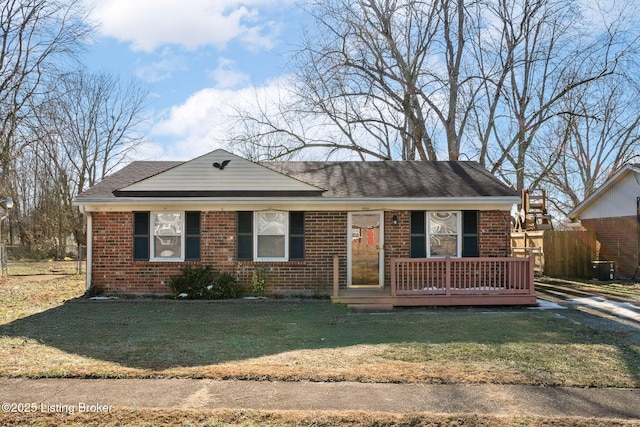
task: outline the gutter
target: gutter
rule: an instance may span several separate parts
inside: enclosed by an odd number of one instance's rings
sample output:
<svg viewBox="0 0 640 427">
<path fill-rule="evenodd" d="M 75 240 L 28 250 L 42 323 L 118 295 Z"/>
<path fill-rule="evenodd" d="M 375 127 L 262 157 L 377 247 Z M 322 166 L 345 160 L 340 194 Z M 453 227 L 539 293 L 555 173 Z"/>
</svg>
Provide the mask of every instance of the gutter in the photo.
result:
<svg viewBox="0 0 640 427">
<path fill-rule="evenodd" d="M 427 198 L 327 198 L 310 197 L 302 198 L 267 198 L 245 197 L 229 198 L 189 197 L 156 198 L 140 197 L 114 198 L 84 198 L 74 200 L 73 204 L 80 207 L 82 212 L 107 211 L 125 207 L 135 208 L 152 206 L 163 207 L 193 206 L 214 207 L 224 211 L 229 211 L 251 206 L 272 207 L 290 207 L 299 208 L 303 206 L 318 208 L 322 210 L 350 210 L 357 209 L 362 210 L 389 209 L 420 208 L 431 205 L 473 207 L 481 206 L 500 205 L 510 210 L 513 204 L 522 202 L 519 196 L 492 196 L 488 197 L 473 197 L 459 198 L 449 197 Z"/>
</svg>

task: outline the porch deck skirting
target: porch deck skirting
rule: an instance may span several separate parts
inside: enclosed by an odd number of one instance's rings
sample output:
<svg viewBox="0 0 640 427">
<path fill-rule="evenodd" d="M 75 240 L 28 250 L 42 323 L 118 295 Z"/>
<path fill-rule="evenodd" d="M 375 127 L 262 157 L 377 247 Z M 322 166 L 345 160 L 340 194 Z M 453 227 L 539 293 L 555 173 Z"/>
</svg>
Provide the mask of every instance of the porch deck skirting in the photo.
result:
<svg viewBox="0 0 640 427">
<path fill-rule="evenodd" d="M 333 302 L 352 304 L 382 304 L 396 306 L 437 306 L 460 305 L 536 305 L 534 285 L 534 258 L 517 258 L 513 257 L 495 258 L 448 258 L 394 258 L 390 260 L 390 286 L 383 289 L 340 289 L 334 276 Z"/>
</svg>

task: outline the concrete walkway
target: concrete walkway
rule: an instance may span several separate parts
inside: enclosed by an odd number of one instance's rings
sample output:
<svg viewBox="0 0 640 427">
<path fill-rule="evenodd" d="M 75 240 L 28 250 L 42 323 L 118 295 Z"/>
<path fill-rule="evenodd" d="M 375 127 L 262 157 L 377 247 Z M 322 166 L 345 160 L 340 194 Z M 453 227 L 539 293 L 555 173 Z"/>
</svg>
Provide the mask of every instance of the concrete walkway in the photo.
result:
<svg viewBox="0 0 640 427">
<path fill-rule="evenodd" d="M 268 410 L 357 410 L 407 413 L 414 412 L 452 413 L 469 413 L 493 415 L 526 415 L 640 419 L 640 389 L 588 389 L 501 385 L 453 385 L 375 384 L 343 382 L 332 383 L 231 381 L 175 379 L 96 379 L 92 380 L 74 379 L 0 379 L 0 403 L 34 403 L 45 412 L 78 412 L 80 407 L 89 412 L 102 411 L 110 407 L 208 409 L 222 408 Z"/>
</svg>

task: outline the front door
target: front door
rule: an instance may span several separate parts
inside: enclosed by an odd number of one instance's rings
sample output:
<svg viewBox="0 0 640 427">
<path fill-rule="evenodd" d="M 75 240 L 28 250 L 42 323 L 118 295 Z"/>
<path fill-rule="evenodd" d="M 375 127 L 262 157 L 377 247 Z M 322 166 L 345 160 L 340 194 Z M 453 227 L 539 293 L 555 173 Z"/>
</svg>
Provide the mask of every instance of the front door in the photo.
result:
<svg viewBox="0 0 640 427">
<path fill-rule="evenodd" d="M 349 213 L 348 230 L 348 287 L 384 287 L 384 258 L 383 245 L 384 241 L 383 219 L 383 212 L 371 212 L 361 213 Z"/>
</svg>

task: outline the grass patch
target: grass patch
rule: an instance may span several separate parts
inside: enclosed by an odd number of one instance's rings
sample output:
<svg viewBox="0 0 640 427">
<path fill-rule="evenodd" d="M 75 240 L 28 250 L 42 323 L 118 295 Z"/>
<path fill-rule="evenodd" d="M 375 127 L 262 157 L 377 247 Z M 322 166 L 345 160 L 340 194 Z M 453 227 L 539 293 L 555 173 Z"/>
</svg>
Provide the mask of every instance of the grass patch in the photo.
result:
<svg viewBox="0 0 640 427">
<path fill-rule="evenodd" d="M 7 267 L 8 276 L 44 275 L 56 274 L 63 275 L 74 275 L 78 273 L 78 261 L 31 261 L 21 260 L 17 261 L 9 260 Z M 86 262 L 82 262 L 82 271 L 86 271 Z"/>
<path fill-rule="evenodd" d="M 629 282 L 625 283 L 613 281 L 609 282 L 592 281 L 586 280 L 582 281 L 578 280 L 560 279 L 546 277 L 536 278 L 536 282 L 553 285 L 556 291 L 564 295 L 568 298 L 573 298 L 578 297 L 582 294 L 589 295 L 597 295 L 612 299 L 633 302 L 640 302 L 640 283 L 636 282 Z"/>
<path fill-rule="evenodd" d="M 441 426 L 506 427 L 510 426 L 527 427 L 614 427 L 637 426 L 637 421 L 630 420 L 594 419 L 563 417 L 558 418 L 514 415 L 496 416 L 465 414 L 447 414 L 413 413 L 405 414 L 373 413 L 356 411 L 278 411 L 222 410 L 167 410 L 114 408 L 109 414 L 0 414 L 0 423 L 4 426 L 19 426 L 28 425 L 36 427 L 58 425 L 85 427 L 90 426 L 115 427 L 130 425 L 153 427 L 158 426 L 199 426 L 220 427 L 229 425 L 250 427 L 257 426 L 279 427 L 300 426 L 330 427 L 335 426 L 389 426 L 436 427 Z"/>
<path fill-rule="evenodd" d="M 132 300 L 110 301 L 69 300 L 82 294 L 84 287 L 80 277 L 35 282 L 10 278 L 0 284 L 0 375 L 11 377 L 182 377 L 195 378 L 434 383 L 496 383 L 610 387 L 640 387 L 640 349 L 614 335 L 601 333 L 546 312 L 510 309 L 500 311 L 463 309 L 408 309 L 382 315 L 348 313 L 345 307 L 332 305 L 325 301 L 255 301 L 197 302 L 162 300 Z"/>
<path fill-rule="evenodd" d="M 68 300 L 82 296 L 85 288 L 83 276 L 66 276 L 54 277 L 50 276 L 34 277 L 10 277 L 0 278 L 0 325 L 6 324 L 18 319 L 60 306 Z"/>
</svg>

